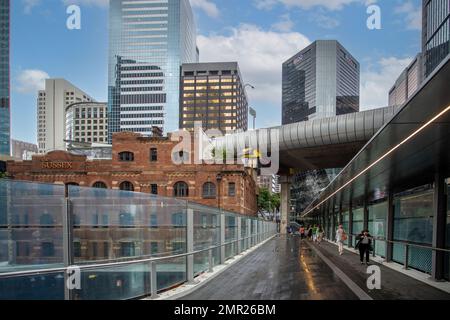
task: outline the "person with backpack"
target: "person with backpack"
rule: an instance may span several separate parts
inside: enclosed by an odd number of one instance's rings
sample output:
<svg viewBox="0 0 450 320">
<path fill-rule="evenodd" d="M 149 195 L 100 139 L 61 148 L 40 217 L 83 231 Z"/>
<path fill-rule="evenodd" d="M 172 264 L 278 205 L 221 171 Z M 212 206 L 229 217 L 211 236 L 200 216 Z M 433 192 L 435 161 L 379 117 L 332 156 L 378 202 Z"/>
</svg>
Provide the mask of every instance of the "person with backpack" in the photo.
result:
<svg viewBox="0 0 450 320">
<path fill-rule="evenodd" d="M 340 255 L 343 255 L 343 251 L 344 251 L 343 247 L 344 241 L 348 240 L 347 239 L 347 235 L 344 229 L 342 224 L 340 224 L 336 232 L 336 241 L 338 245 L 338 250 Z"/>
<path fill-rule="evenodd" d="M 357 243 L 355 247 L 357 249 L 359 249 L 360 256 L 360 260 L 361 264 L 364 264 L 364 255 L 366 259 L 366 265 L 370 265 L 369 264 L 370 251 L 373 251 L 372 245 L 372 241 L 373 237 L 370 235 L 369 230 L 365 229 L 356 237 Z"/>
</svg>

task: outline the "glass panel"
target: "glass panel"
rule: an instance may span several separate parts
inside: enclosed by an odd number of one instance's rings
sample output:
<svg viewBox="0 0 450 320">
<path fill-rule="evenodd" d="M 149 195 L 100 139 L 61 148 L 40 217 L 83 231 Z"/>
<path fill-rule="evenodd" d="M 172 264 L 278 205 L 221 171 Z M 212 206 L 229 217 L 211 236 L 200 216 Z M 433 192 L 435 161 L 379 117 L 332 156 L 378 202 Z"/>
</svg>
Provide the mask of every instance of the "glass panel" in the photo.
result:
<svg viewBox="0 0 450 320">
<path fill-rule="evenodd" d="M 431 245 L 433 232 L 433 191 L 410 191 L 395 198 L 394 223 L 394 240 L 399 241 L 405 241 L 422 245 Z M 424 272 L 431 272 L 431 250 L 418 248 L 410 247 L 410 255 L 409 253 L 410 266 Z M 396 251 L 403 250 L 404 245 L 394 246 L 394 261 L 403 263 L 403 261 L 396 258 L 404 254 Z"/>
<path fill-rule="evenodd" d="M 177 254 L 186 252 L 186 202 L 171 198 L 160 198 L 152 195 L 113 190 L 102 190 L 103 196 L 99 197 L 98 190 L 69 186 L 69 192 L 74 222 L 74 246 L 76 242 L 80 254 L 75 257 L 75 263 L 86 263 L 107 260 L 119 260 L 125 258 L 136 258 Z"/>
<path fill-rule="evenodd" d="M 350 212 L 347 211 L 343 212 L 343 219 L 342 226 L 343 224 L 343 228 L 348 234 L 349 226 L 349 213 Z M 349 239 L 348 241 L 348 237 L 344 242 L 345 245 L 348 245 Z"/>
<path fill-rule="evenodd" d="M 194 210 L 194 251 L 205 249 L 217 246 L 220 244 L 220 231 L 219 218 L 220 216 L 217 210 L 207 207 L 194 204 L 188 204 Z M 209 255 L 208 251 L 194 255 L 194 270 L 195 276 L 209 269 Z M 220 262 L 220 249 L 216 247 L 213 251 L 213 264 Z"/>
<path fill-rule="evenodd" d="M 62 238 L 63 234 L 62 217 L 65 206 L 65 186 L 60 186 L 4 180 L 0 180 L 0 272 L 20 271 L 34 269 L 57 267 L 63 266 L 63 245 Z"/>
<path fill-rule="evenodd" d="M 446 248 L 450 250 L 450 178 L 446 180 L 447 182 L 447 215 L 446 234 Z M 446 252 L 445 257 L 445 279 L 450 280 L 449 272 L 450 258 L 450 254 Z"/>
<path fill-rule="evenodd" d="M 125 266 L 114 266 L 91 270 L 82 270 L 81 275 L 81 290 L 74 290 L 74 300 L 119 300 L 137 298 L 150 294 L 150 280 L 149 265 L 142 263 Z"/>
<path fill-rule="evenodd" d="M 64 300 L 64 273 L 60 273 L 44 274 L 25 276 L 6 278 L 0 279 L 0 300 Z"/>
<path fill-rule="evenodd" d="M 225 219 L 225 242 L 230 242 L 232 241 L 237 240 L 237 221 L 236 217 L 228 214 L 226 214 Z M 232 257 L 236 254 L 236 248 L 237 244 L 238 243 L 234 242 L 227 245 L 226 244 L 225 251 L 225 255 L 226 259 L 228 259 Z"/>
<path fill-rule="evenodd" d="M 368 206 L 368 215 L 369 219 L 368 223 L 369 229 L 369 233 L 376 238 L 386 239 L 386 230 L 388 206 L 388 202 L 380 203 Z M 382 257 L 385 257 L 386 245 L 385 241 L 379 240 L 375 240 L 375 254 Z"/>
<path fill-rule="evenodd" d="M 364 228 L 364 208 L 353 209 L 353 222 L 352 226 L 353 234 L 359 234 Z M 357 242 L 356 237 L 352 237 L 353 247 L 355 247 Z"/>
</svg>

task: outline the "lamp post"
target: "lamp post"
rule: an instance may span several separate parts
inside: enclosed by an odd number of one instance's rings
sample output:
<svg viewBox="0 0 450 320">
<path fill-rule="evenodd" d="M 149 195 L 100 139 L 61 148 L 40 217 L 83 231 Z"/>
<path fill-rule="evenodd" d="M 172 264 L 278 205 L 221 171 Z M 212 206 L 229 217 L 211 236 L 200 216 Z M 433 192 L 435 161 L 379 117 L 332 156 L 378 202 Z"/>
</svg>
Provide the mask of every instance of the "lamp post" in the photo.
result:
<svg viewBox="0 0 450 320">
<path fill-rule="evenodd" d="M 221 173 L 218 173 L 216 177 L 217 185 L 218 203 L 218 207 L 219 211 L 221 209 L 221 205 L 220 201 L 221 197 L 221 182 L 223 178 Z"/>
</svg>

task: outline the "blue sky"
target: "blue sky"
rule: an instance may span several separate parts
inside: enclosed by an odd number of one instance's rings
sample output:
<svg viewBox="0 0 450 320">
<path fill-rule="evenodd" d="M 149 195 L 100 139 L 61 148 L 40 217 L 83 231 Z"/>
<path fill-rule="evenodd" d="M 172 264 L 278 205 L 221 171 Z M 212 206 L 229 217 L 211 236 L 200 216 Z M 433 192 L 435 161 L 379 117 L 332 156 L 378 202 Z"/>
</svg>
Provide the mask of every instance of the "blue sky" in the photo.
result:
<svg viewBox="0 0 450 320">
<path fill-rule="evenodd" d="M 338 39 L 361 64 L 361 110 L 385 106 L 387 102 L 388 91 L 402 70 L 420 50 L 421 0 L 191 0 L 196 16 L 201 61 L 238 61 L 245 81 L 254 85 L 257 89 L 249 91 L 250 105 L 258 111 L 257 127 L 279 125 L 281 117 L 281 66 L 283 62 L 310 43 L 318 39 Z M 12 97 L 12 138 L 36 143 L 36 95 L 47 77 L 64 77 L 99 101 L 106 101 L 107 96 L 108 0 L 13 0 L 12 5 L 11 55 Z M 67 30 L 66 25 L 66 7 L 71 4 L 80 4 L 82 19 L 81 30 Z M 369 4 L 376 4 L 381 8 L 382 30 L 369 30 L 365 24 L 369 15 L 365 12 Z"/>
</svg>

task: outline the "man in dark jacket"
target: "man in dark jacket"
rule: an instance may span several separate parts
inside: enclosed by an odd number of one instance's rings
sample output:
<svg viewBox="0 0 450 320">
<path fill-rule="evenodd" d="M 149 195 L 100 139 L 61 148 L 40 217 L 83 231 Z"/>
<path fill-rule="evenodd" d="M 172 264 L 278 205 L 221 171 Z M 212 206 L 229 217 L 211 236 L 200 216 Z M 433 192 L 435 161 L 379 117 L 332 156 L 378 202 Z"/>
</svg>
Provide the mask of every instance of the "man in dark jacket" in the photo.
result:
<svg viewBox="0 0 450 320">
<path fill-rule="evenodd" d="M 356 248 L 359 249 L 360 255 L 360 260 L 361 264 L 364 264 L 364 256 L 366 256 L 366 265 L 369 265 L 369 261 L 370 251 L 372 251 L 372 241 L 373 237 L 369 234 L 369 230 L 363 230 L 356 238 L 358 241 Z"/>
</svg>

